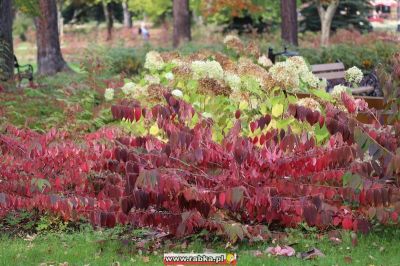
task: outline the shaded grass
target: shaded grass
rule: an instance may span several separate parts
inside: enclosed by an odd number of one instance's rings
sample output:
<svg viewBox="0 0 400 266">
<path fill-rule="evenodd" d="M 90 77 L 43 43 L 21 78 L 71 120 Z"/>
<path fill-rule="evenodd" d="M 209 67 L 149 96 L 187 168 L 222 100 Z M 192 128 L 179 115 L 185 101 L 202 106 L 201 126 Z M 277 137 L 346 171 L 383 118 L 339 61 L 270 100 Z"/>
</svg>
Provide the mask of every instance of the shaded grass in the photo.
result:
<svg viewBox="0 0 400 266">
<path fill-rule="evenodd" d="M 67 261 L 70 265 L 110 265 L 116 261 L 123 265 L 162 265 L 163 250 L 152 251 L 149 255 L 145 250 L 141 255 L 135 247 L 135 240 L 128 244 L 118 236 L 118 229 L 99 231 L 87 229 L 80 232 L 60 233 L 51 233 L 40 235 L 32 241 L 27 241 L 20 238 L 4 236 L 0 237 L 0 265 L 37 265 L 41 263 L 46 263 L 56 265 Z M 290 240 L 297 251 L 306 251 L 314 247 L 319 249 L 327 256 L 311 261 L 304 261 L 295 257 L 290 258 L 272 257 L 267 255 L 255 256 L 254 251 L 265 251 L 266 247 L 273 245 L 269 241 L 259 245 L 241 244 L 236 251 L 238 255 L 238 265 L 344 265 L 348 264 L 355 265 L 400 265 L 399 243 L 400 235 L 400 228 L 387 228 L 385 229 L 377 230 L 366 236 L 358 236 L 358 243 L 355 247 L 351 243 L 350 233 L 346 232 L 342 234 L 342 243 L 338 245 L 332 244 L 327 237 L 318 238 L 316 234 L 304 234 L 297 230 L 291 232 Z M 175 248 L 174 252 L 203 252 L 206 246 L 216 252 L 225 252 L 225 243 L 219 242 L 212 244 L 207 244 L 199 240 L 195 240 L 186 247 L 181 247 L 182 241 L 174 241 L 181 248 Z"/>
</svg>

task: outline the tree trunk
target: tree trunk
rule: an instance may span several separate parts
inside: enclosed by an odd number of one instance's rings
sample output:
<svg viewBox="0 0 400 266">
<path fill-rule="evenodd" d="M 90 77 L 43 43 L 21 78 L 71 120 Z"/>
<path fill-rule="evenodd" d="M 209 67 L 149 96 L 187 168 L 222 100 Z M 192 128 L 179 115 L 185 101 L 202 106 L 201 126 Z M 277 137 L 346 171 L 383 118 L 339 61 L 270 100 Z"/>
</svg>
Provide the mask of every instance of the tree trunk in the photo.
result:
<svg viewBox="0 0 400 266">
<path fill-rule="evenodd" d="M 296 46 L 298 46 L 298 30 L 297 9 L 297 5 L 296 0 L 281 0 L 281 16 L 282 20 L 281 27 L 281 34 L 282 40 L 286 43 Z"/>
<path fill-rule="evenodd" d="M 174 47 L 178 47 L 182 40 L 183 41 L 190 41 L 191 39 L 191 30 L 190 19 L 189 0 L 173 0 L 173 21 L 174 25 L 173 34 L 173 45 Z"/>
<path fill-rule="evenodd" d="M 0 80 L 10 80 L 13 78 L 14 70 L 13 43 L 12 30 L 12 19 L 13 15 L 12 8 L 12 0 L 0 0 Z"/>
<path fill-rule="evenodd" d="M 338 6 L 339 6 L 339 0 L 331 0 L 331 1 L 326 9 L 321 1 L 322 0 L 317 0 L 317 6 L 318 12 L 321 22 L 321 45 L 323 46 L 327 46 L 329 45 L 329 41 L 331 28 L 332 21 L 335 14 Z"/>
<path fill-rule="evenodd" d="M 104 14 L 106 22 L 107 28 L 107 35 L 106 40 L 108 41 L 112 39 L 113 21 L 113 13 L 111 3 L 106 3 L 104 0 L 102 1 Z"/>
<path fill-rule="evenodd" d="M 39 17 L 35 19 L 37 38 L 37 49 L 38 73 L 42 75 L 51 75 L 61 71 L 70 70 L 63 58 L 61 51 L 59 38 L 58 25 L 56 1 L 54 0 L 39 0 L 40 13 Z"/>
<path fill-rule="evenodd" d="M 125 0 L 122 3 L 123 10 L 124 22 L 124 26 L 129 29 L 132 28 L 132 17 L 128 7 L 128 2 L 129 1 Z"/>
<path fill-rule="evenodd" d="M 60 38 L 60 42 L 63 43 L 64 31 L 64 20 L 62 14 L 62 10 L 64 2 L 64 0 L 58 0 L 57 6 L 57 10 L 58 26 Z"/>
</svg>

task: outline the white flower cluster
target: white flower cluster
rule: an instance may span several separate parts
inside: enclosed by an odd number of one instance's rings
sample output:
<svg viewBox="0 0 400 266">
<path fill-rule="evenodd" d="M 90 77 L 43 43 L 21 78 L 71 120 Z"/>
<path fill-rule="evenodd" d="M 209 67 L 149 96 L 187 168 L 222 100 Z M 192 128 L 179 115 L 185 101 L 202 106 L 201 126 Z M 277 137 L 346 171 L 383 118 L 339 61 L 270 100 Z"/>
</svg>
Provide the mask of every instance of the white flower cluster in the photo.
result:
<svg viewBox="0 0 400 266">
<path fill-rule="evenodd" d="M 194 79 L 207 78 L 211 78 L 219 80 L 223 80 L 224 76 L 224 72 L 222 67 L 221 66 L 217 61 L 212 60 L 208 60 L 206 61 L 193 61 L 191 65 L 191 67 L 193 71 L 193 77 Z"/>
<path fill-rule="evenodd" d="M 345 77 L 346 81 L 347 81 L 353 84 L 358 84 L 362 81 L 363 77 L 363 72 L 358 68 L 354 66 L 355 67 L 353 67 L 349 69 L 345 72 Z"/>
<path fill-rule="evenodd" d="M 172 91 L 171 94 L 179 98 L 182 98 L 183 96 L 183 92 L 181 90 L 177 89 L 176 89 Z"/>
<path fill-rule="evenodd" d="M 338 99 L 342 98 L 341 97 L 342 92 L 348 93 L 348 87 L 347 87 L 343 85 L 336 85 L 331 92 L 331 94 L 334 98 Z"/>
<path fill-rule="evenodd" d="M 151 51 L 146 54 L 146 58 L 144 66 L 147 69 L 151 71 L 155 71 L 163 69 L 165 64 L 163 59 L 159 53 L 155 51 Z"/>
<path fill-rule="evenodd" d="M 225 72 L 225 75 L 224 80 L 227 85 L 234 91 L 236 91 L 240 90 L 241 86 L 241 78 L 237 75 L 233 73 L 229 72 Z"/>
<path fill-rule="evenodd" d="M 168 80 L 174 80 L 174 76 L 172 72 L 169 72 L 165 74 L 165 78 Z"/>
<path fill-rule="evenodd" d="M 319 83 L 318 88 L 318 89 L 325 90 L 326 90 L 326 88 L 328 85 L 327 79 L 326 78 L 322 78 Z"/>
<path fill-rule="evenodd" d="M 262 56 L 258 58 L 258 64 L 266 68 L 268 68 L 272 66 L 273 64 L 272 62 L 267 56 L 263 55 Z"/>
<path fill-rule="evenodd" d="M 105 90 L 104 97 L 106 101 L 110 101 L 113 100 L 114 96 L 114 89 L 110 88 L 108 88 Z"/>
<path fill-rule="evenodd" d="M 297 67 L 296 69 L 293 65 L 287 61 L 283 61 L 285 62 L 279 62 L 273 65 L 269 70 L 269 72 L 274 80 L 275 80 L 287 89 L 295 89 L 299 88 L 299 74 L 297 71 Z"/>
<path fill-rule="evenodd" d="M 298 100 L 296 104 L 297 105 L 301 106 L 306 107 L 314 111 L 318 111 L 319 112 L 321 111 L 320 104 L 315 100 L 311 98 L 304 98 L 299 100 Z"/>
<path fill-rule="evenodd" d="M 303 57 L 297 56 L 288 58 L 285 62 L 279 62 L 274 65 L 269 69 L 269 73 L 271 74 L 273 79 L 277 81 L 279 84 L 287 89 L 291 89 L 295 90 L 300 87 L 300 81 L 306 84 L 310 87 L 315 88 L 326 88 L 326 81 L 322 81 L 316 76 L 311 72 L 308 66 Z"/>
<path fill-rule="evenodd" d="M 321 83 L 320 79 L 316 76 L 310 71 L 307 71 L 301 74 L 301 79 L 304 83 L 308 84 L 311 88 L 320 88 L 321 84 Z"/>
<path fill-rule="evenodd" d="M 126 95 L 126 96 L 134 94 L 134 93 L 136 89 L 136 84 L 132 82 L 129 82 L 125 84 L 124 85 L 121 89 L 124 95 Z"/>
</svg>

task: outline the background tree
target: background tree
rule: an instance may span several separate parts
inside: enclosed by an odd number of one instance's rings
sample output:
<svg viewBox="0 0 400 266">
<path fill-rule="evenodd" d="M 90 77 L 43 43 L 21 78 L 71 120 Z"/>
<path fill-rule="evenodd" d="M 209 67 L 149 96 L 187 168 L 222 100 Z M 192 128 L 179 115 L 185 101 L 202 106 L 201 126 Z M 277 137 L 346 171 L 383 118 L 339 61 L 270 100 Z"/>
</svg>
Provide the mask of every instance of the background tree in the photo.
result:
<svg viewBox="0 0 400 266">
<path fill-rule="evenodd" d="M 122 1 L 123 13 L 123 20 L 124 26 L 128 28 L 132 28 L 132 17 L 129 8 L 128 4 L 128 0 L 124 0 Z"/>
<path fill-rule="evenodd" d="M 12 26 L 12 0 L 1 0 L 0 3 L 0 80 L 8 80 L 13 78 L 14 66 L 13 49 Z"/>
<path fill-rule="evenodd" d="M 67 65 L 62 56 L 60 45 L 59 37 L 57 13 L 56 0 L 39 0 L 40 15 L 36 18 L 35 22 L 36 26 L 37 44 L 37 50 L 38 73 L 42 75 L 51 75 L 61 71 L 67 70 L 69 69 Z"/>
<path fill-rule="evenodd" d="M 329 45 L 329 41 L 331 28 L 332 21 L 337 9 L 339 5 L 340 0 L 316 0 L 316 5 L 320 19 L 321 23 L 321 45 L 323 46 L 327 46 Z"/>
<path fill-rule="evenodd" d="M 184 41 L 190 41 L 191 39 L 191 22 L 189 6 L 189 0 L 173 0 L 173 19 L 174 23 L 173 36 L 173 45 L 174 47 L 178 47 L 181 42 Z"/>
<path fill-rule="evenodd" d="M 341 28 L 347 28 L 351 27 L 360 31 L 360 32 L 372 30 L 371 24 L 368 20 L 368 16 L 372 8 L 371 4 L 367 1 L 363 0 L 341 0 L 332 21 L 331 27 L 331 31 L 335 31 Z M 301 11 L 301 13 L 304 18 L 300 23 L 301 31 L 321 31 L 321 24 L 317 8 L 315 2 L 311 2 L 310 4 L 304 7 Z"/>
<path fill-rule="evenodd" d="M 112 38 L 112 33 L 114 21 L 113 16 L 112 1 L 110 1 L 102 0 L 102 3 L 104 12 L 104 16 L 106 21 L 107 31 L 107 35 L 106 40 L 111 40 Z"/>
<path fill-rule="evenodd" d="M 281 25 L 281 32 L 282 40 L 287 43 L 293 45 L 298 46 L 298 28 L 297 9 L 297 5 L 296 0 L 282 0 L 280 1 L 281 5 L 281 16 L 282 20 Z"/>
</svg>

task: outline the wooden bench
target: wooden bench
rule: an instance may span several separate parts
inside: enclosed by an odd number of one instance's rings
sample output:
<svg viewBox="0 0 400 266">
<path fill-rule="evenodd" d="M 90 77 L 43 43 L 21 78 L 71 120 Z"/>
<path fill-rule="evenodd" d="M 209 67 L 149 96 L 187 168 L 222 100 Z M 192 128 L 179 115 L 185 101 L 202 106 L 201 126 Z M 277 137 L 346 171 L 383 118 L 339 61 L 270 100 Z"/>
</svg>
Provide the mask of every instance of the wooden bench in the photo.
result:
<svg viewBox="0 0 400 266">
<path fill-rule="evenodd" d="M 339 62 L 340 63 L 319 64 L 311 66 L 312 71 L 316 76 L 320 78 L 324 78 L 329 81 L 330 80 L 344 79 L 345 77 L 345 67 L 343 63 Z M 357 95 L 364 93 L 369 93 L 373 91 L 375 89 L 371 86 L 364 86 L 362 87 L 354 88 L 350 89 L 352 90 L 352 94 Z"/>
</svg>

